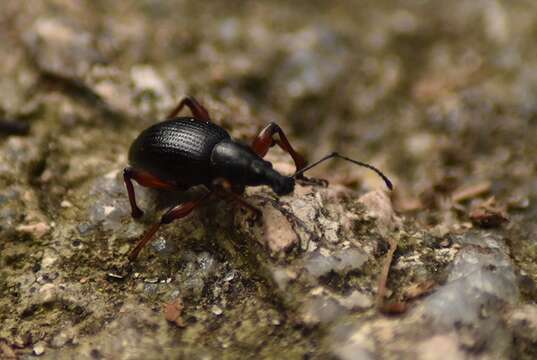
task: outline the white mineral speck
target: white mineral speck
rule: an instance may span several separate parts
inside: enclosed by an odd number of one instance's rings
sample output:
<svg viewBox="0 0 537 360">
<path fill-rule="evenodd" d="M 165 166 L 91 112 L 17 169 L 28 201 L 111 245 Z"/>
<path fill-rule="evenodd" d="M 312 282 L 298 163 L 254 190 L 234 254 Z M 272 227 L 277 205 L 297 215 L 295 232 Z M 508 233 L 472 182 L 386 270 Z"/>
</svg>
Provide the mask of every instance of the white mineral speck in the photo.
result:
<svg viewBox="0 0 537 360">
<path fill-rule="evenodd" d="M 45 351 L 45 347 L 43 343 L 39 342 L 33 348 L 33 353 L 37 356 L 38 356 L 42 355 Z"/>
<path fill-rule="evenodd" d="M 74 205 L 72 203 L 67 200 L 63 200 L 60 205 L 63 208 L 70 208 Z"/>
<path fill-rule="evenodd" d="M 222 314 L 223 312 L 223 311 L 219 306 L 215 305 L 213 305 L 211 309 L 211 311 L 213 314 L 218 316 Z"/>
</svg>

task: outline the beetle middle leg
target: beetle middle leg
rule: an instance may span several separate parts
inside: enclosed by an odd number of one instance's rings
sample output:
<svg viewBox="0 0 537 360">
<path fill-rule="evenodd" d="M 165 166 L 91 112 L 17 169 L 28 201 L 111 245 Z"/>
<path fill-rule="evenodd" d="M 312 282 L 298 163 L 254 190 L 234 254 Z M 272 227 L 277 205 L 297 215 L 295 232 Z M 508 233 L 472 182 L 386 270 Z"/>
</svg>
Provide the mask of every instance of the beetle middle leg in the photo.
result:
<svg viewBox="0 0 537 360">
<path fill-rule="evenodd" d="M 128 257 L 132 261 L 136 259 L 140 251 L 153 239 L 156 232 L 157 232 L 161 225 L 168 224 L 175 220 L 186 217 L 189 214 L 203 202 L 207 198 L 212 195 L 212 192 L 208 192 L 199 198 L 195 200 L 189 201 L 178 205 L 170 209 L 162 215 L 160 222 L 153 225 L 145 234 L 143 238 L 139 241 L 135 247 L 130 253 Z"/>
<path fill-rule="evenodd" d="M 168 114 L 167 119 L 172 119 L 176 117 L 180 112 L 186 105 L 191 111 L 194 117 L 199 120 L 206 121 L 211 121 L 208 111 L 193 97 L 187 96 L 181 100 L 177 106 Z"/>
<path fill-rule="evenodd" d="M 256 219 L 260 219 L 262 215 L 262 211 L 257 208 L 249 203 L 240 196 L 244 192 L 244 188 L 234 187 L 227 179 L 221 178 L 217 178 L 212 182 L 212 186 L 211 188 L 214 192 L 222 197 L 227 197 L 236 202 L 237 204 L 250 211 L 254 214 Z"/>
<path fill-rule="evenodd" d="M 255 153 L 262 157 L 265 156 L 270 148 L 277 144 L 281 149 L 290 154 L 294 161 L 297 171 L 305 167 L 306 166 L 306 162 L 304 158 L 294 150 L 280 126 L 273 122 L 271 122 L 261 130 L 253 142 L 251 146 Z M 274 134 L 278 134 L 279 139 L 274 139 Z"/>
<path fill-rule="evenodd" d="M 129 200 L 131 207 L 131 213 L 133 218 L 138 218 L 143 215 L 143 211 L 137 206 L 134 188 L 132 182 L 133 179 L 138 183 L 143 186 L 157 189 L 170 190 L 177 190 L 177 186 L 174 185 L 161 180 L 154 176 L 146 172 L 138 170 L 132 167 L 126 167 L 123 172 L 124 181 L 127 189 Z"/>
</svg>

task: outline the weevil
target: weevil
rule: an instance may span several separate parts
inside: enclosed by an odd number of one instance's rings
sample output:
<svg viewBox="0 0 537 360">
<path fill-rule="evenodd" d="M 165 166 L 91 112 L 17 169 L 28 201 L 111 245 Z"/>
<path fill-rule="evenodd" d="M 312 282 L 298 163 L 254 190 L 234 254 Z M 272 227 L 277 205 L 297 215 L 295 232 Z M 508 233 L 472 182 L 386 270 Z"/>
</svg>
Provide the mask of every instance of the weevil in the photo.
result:
<svg viewBox="0 0 537 360">
<path fill-rule="evenodd" d="M 174 206 L 163 214 L 159 222 L 153 225 L 144 235 L 128 256 L 131 261 L 136 259 L 140 251 L 150 242 L 161 225 L 170 223 L 187 215 L 213 195 L 228 196 L 241 205 L 259 214 L 259 210 L 241 198 L 246 186 L 268 185 L 279 197 L 293 192 L 296 179 L 305 179 L 304 172 L 324 161 L 336 157 L 373 170 L 385 181 L 387 187 L 392 190 L 392 183 L 380 170 L 368 164 L 351 159 L 334 152 L 309 165 L 302 156 L 294 150 L 280 126 L 273 122 L 265 126 L 259 133 L 250 146 L 233 139 L 225 129 L 212 122 L 207 110 L 194 97 L 184 97 L 163 122 L 157 123 L 142 131 L 132 144 L 129 151 L 129 167 L 125 168 L 123 174 L 127 190 L 133 218 L 140 218 L 144 212 L 137 206 L 132 180 L 145 187 L 163 190 L 174 190 L 185 191 L 197 185 L 204 185 L 208 190 L 196 199 Z M 277 145 L 291 156 L 297 171 L 291 176 L 282 175 L 274 169 L 271 163 L 263 159 L 269 149 Z M 190 109 L 192 116 L 177 117 L 185 106 Z"/>
</svg>

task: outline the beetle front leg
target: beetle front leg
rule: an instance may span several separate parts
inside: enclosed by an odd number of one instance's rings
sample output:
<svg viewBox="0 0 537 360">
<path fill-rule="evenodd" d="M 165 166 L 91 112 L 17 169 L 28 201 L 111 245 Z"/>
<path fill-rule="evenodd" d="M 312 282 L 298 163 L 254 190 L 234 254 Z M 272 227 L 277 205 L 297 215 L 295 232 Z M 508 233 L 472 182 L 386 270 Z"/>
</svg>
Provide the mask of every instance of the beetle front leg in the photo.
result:
<svg viewBox="0 0 537 360">
<path fill-rule="evenodd" d="M 195 118 L 204 121 L 211 121 L 208 111 L 193 97 L 187 96 L 181 100 L 177 106 L 168 114 L 167 119 L 172 119 L 176 117 L 180 112 L 186 105 L 191 111 L 194 117 Z"/>
<path fill-rule="evenodd" d="M 132 179 L 142 186 L 162 190 L 177 190 L 182 189 L 175 184 L 164 181 L 153 175 L 145 171 L 139 170 L 132 167 L 128 167 L 124 169 L 123 175 L 128 194 L 132 212 L 132 218 L 138 218 L 143 215 L 143 211 L 138 207 L 136 203 L 134 187 L 133 188 Z"/>
<path fill-rule="evenodd" d="M 253 142 L 251 147 L 259 156 L 264 157 L 270 148 L 277 144 L 281 149 L 290 154 L 294 161 L 297 171 L 305 167 L 306 166 L 306 162 L 303 157 L 294 150 L 280 126 L 273 122 L 264 127 Z M 278 134 L 279 139 L 274 139 L 274 134 Z"/>
<path fill-rule="evenodd" d="M 135 175 L 135 170 L 130 167 L 126 167 L 123 172 L 124 181 L 127 189 L 129 200 L 131 207 L 131 214 L 133 218 L 138 218 L 143 215 L 143 211 L 138 207 L 136 203 L 134 187 L 132 181 L 132 180 Z"/>
<path fill-rule="evenodd" d="M 185 217 L 193 211 L 197 207 L 206 199 L 213 193 L 211 192 L 205 194 L 198 199 L 183 203 L 172 208 L 162 215 L 160 222 L 156 223 L 148 230 L 144 236 L 130 253 L 128 257 L 131 262 L 136 259 L 140 251 L 153 239 L 156 232 L 157 232 L 161 225 L 170 223 L 175 220 Z"/>
</svg>

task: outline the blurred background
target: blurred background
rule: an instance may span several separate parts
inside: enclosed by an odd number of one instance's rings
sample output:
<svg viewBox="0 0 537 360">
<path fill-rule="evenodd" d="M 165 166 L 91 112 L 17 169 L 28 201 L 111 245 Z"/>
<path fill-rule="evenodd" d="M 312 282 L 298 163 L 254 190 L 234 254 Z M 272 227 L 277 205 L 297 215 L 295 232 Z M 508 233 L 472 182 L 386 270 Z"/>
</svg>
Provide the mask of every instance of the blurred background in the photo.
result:
<svg viewBox="0 0 537 360">
<path fill-rule="evenodd" d="M 435 228 L 439 234 L 471 226 L 470 210 L 491 200 L 509 222 L 504 230 L 517 245 L 512 247 L 512 256 L 533 281 L 537 278 L 535 245 L 537 184 L 536 174 L 537 100 L 537 1 L 464 0 L 440 1 L 407 0 L 263 1 L 172 1 L 150 0 L 128 1 L 3 1 L 0 7 L 0 115 L 5 119 L 30 125 L 29 135 L 16 139 L 0 138 L 0 186 L 15 184 L 23 172 L 28 184 L 39 189 L 39 207 L 52 216 L 67 206 L 61 200 L 91 179 L 124 167 L 131 140 L 144 128 L 163 118 L 184 95 L 193 95 L 208 108 L 214 120 L 242 140 L 250 141 L 264 124 L 272 120 L 281 125 L 296 148 L 311 161 L 333 150 L 379 167 L 393 180 L 396 190 L 393 195 L 395 209 L 422 226 Z M 373 172 L 334 160 L 311 172 L 315 175 L 360 191 L 384 187 Z M 275 149 L 268 159 L 288 163 L 287 156 Z"/>
<path fill-rule="evenodd" d="M 8 117 L 25 119 L 50 143 L 77 142 L 79 147 L 72 157 L 58 156 L 50 165 L 67 168 L 67 174 L 80 179 L 98 165 L 112 169 L 110 155 L 123 156 L 134 135 L 141 129 L 163 117 L 185 93 L 195 96 L 209 108 L 214 118 L 236 136 L 249 141 L 266 121 L 278 121 L 310 161 L 333 149 L 383 168 L 397 183 L 398 206 L 403 210 L 416 207 L 439 191 L 448 192 L 477 183 L 490 182 L 495 194 L 527 198 L 535 168 L 535 64 L 536 5 L 531 1 L 340 1 L 331 2 L 241 1 L 212 2 L 180 1 L 79 2 L 57 0 L 26 4 L 4 1 L 0 17 L 2 62 L 0 86 L 0 109 Z M 351 186 L 377 187 L 380 181 L 371 173 L 334 162 L 330 174 L 323 168 L 314 173 Z M 92 162 L 77 174 L 70 174 L 71 162 Z M 109 156 L 92 158 L 90 149 L 101 151 Z M 69 186 L 70 177 L 55 184 Z M 97 150 L 93 145 L 103 141 L 107 145 Z"/>
</svg>

